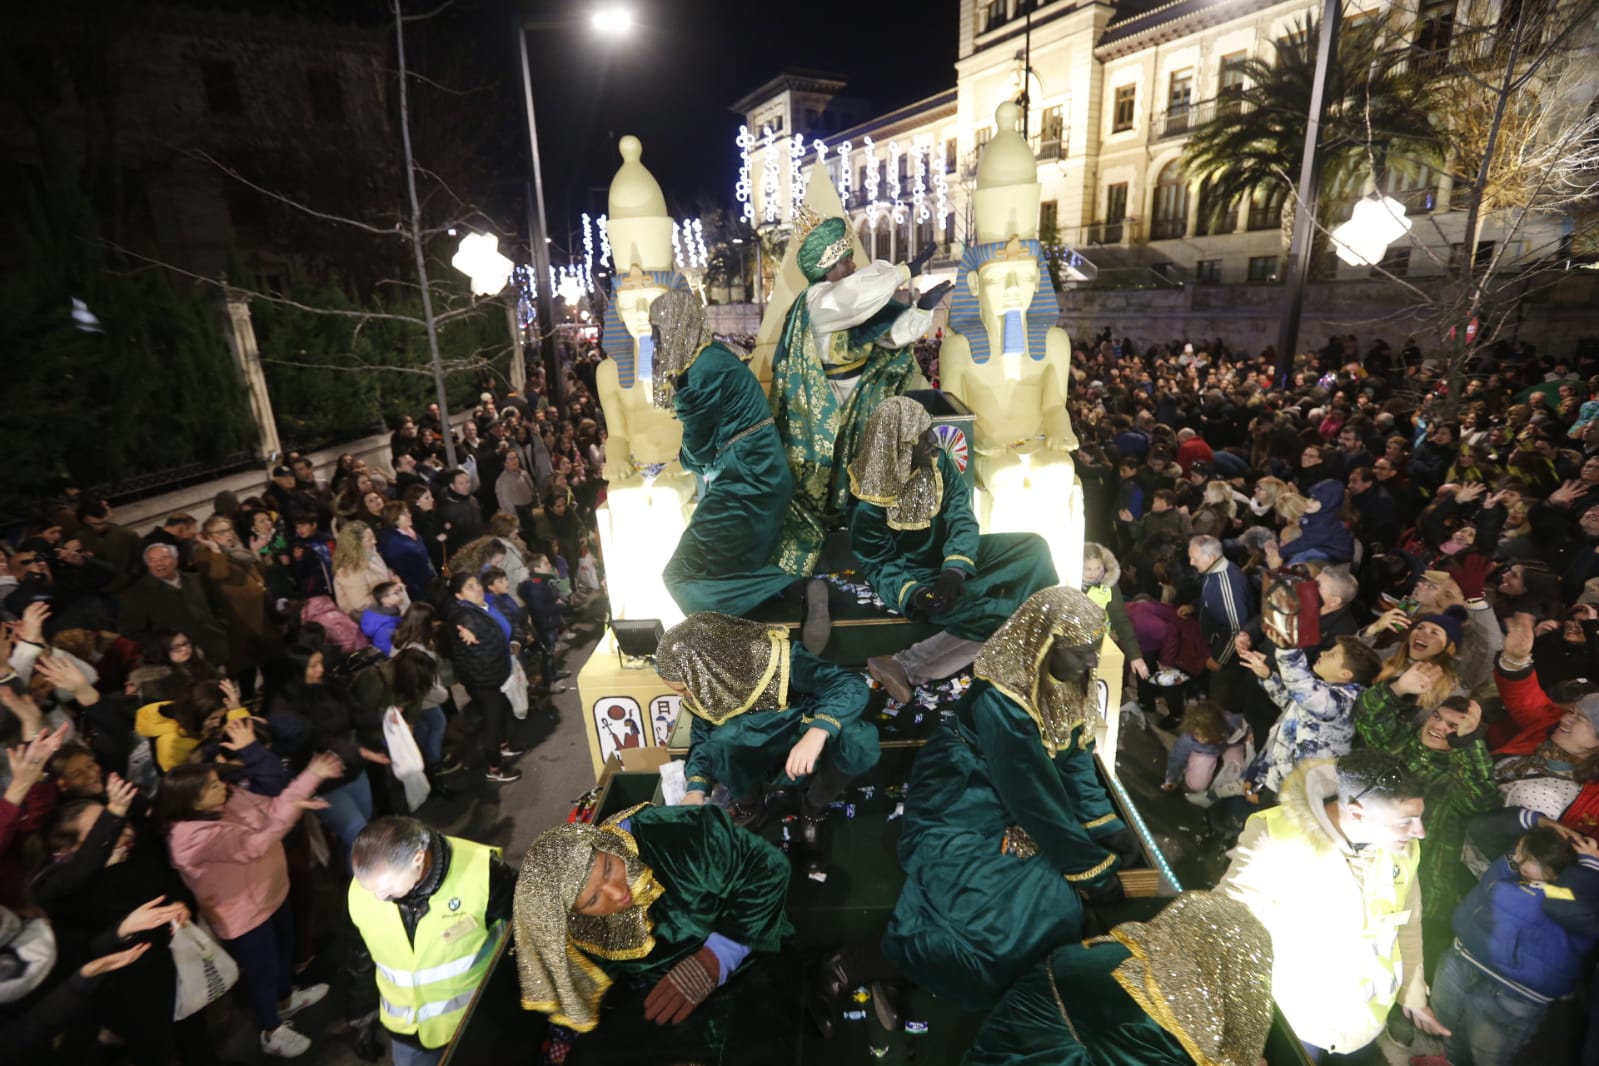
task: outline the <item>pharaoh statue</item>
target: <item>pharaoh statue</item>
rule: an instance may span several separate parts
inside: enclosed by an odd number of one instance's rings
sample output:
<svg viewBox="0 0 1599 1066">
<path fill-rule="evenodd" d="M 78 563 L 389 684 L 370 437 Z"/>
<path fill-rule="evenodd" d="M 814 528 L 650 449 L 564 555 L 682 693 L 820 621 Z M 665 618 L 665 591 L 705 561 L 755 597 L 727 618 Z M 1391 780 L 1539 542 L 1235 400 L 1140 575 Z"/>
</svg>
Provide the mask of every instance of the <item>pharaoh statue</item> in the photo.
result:
<svg viewBox="0 0 1599 1066">
<path fill-rule="evenodd" d="M 609 595 L 615 618 L 659 618 L 668 626 L 684 617 L 661 581 L 661 574 L 691 515 L 696 481 L 679 460 L 683 429 L 671 406 L 653 404 L 652 363 L 655 356 L 648 311 L 653 301 L 671 289 L 688 289 L 687 281 L 673 268 L 672 223 L 659 185 L 640 160 L 642 147 L 637 137 L 624 136 L 618 145 L 623 161 L 609 189 L 608 228 L 616 268 L 611 299 L 605 314 L 603 340 L 609 358 L 597 365 L 596 386 L 609 433 L 606 451 L 607 502 L 596 514 L 607 567 Z"/>
<path fill-rule="evenodd" d="M 984 149 L 977 171 L 975 205 L 978 242 L 963 257 L 940 357 L 942 390 L 958 399 L 975 414 L 975 509 L 983 532 L 1033 532 L 1045 537 L 1062 580 L 1075 585 L 1081 573 L 1084 518 L 1081 489 L 1070 454 L 1078 445 L 1066 408 L 1071 349 L 1068 334 L 1056 325 L 1060 310 L 1038 234 L 1040 192 L 1034 155 L 1017 130 L 1019 108 L 1007 101 L 996 112 L 996 134 Z"/>
</svg>

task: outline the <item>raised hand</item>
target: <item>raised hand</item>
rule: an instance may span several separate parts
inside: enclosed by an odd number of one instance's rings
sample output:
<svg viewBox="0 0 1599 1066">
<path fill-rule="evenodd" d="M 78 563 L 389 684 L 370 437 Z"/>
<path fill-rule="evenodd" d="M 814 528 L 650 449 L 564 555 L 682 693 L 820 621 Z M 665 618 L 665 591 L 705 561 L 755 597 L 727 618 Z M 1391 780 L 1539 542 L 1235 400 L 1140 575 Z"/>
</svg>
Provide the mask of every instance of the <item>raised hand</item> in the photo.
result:
<svg viewBox="0 0 1599 1066">
<path fill-rule="evenodd" d="M 797 780 L 814 772 L 818 760 L 825 746 L 828 736 L 825 730 L 813 727 L 807 731 L 791 749 L 785 764 L 785 769 L 789 777 Z"/>
<path fill-rule="evenodd" d="M 51 613 L 48 603 L 41 601 L 37 601 L 25 607 L 17 633 L 19 639 L 36 644 L 43 643 L 43 627 Z"/>
<path fill-rule="evenodd" d="M 1448 571 L 1454 579 L 1465 599 L 1469 600 L 1480 599 L 1483 595 L 1485 582 L 1497 567 L 1491 557 L 1479 552 L 1471 552 L 1457 558 L 1449 567 Z"/>
<path fill-rule="evenodd" d="M 229 678 L 224 678 L 218 683 L 226 707 L 230 709 L 242 706 L 239 689 L 235 681 Z"/>
<path fill-rule="evenodd" d="M 127 939 L 137 933 L 153 930 L 171 923 L 181 926 L 190 919 L 189 905 L 181 901 L 165 902 L 166 896 L 158 896 L 135 909 L 124 918 L 117 928 L 119 938 Z"/>
<path fill-rule="evenodd" d="M 118 817 L 125 817 L 133 801 L 138 795 L 138 787 L 113 771 L 107 779 L 106 788 L 107 802 L 106 809 Z"/>
<path fill-rule="evenodd" d="M 224 726 L 223 731 L 225 735 L 220 745 L 229 751 L 238 752 L 256 742 L 256 738 L 253 719 L 247 718 L 237 718 L 228 721 Z"/>
<path fill-rule="evenodd" d="M 43 778 L 49 759 L 65 740 L 70 730 L 70 725 L 64 724 L 56 729 L 40 733 L 27 743 L 6 749 L 6 754 L 11 773 L 11 783 L 6 792 L 7 797 L 18 804 L 29 790 Z"/>
<path fill-rule="evenodd" d="M 1269 678 L 1271 674 L 1270 666 L 1263 654 L 1250 650 L 1239 650 L 1238 655 L 1240 662 L 1258 678 L 1263 680 Z"/>
<path fill-rule="evenodd" d="M 1416 696 L 1426 691 L 1443 679 L 1444 673 L 1443 668 L 1437 664 L 1428 662 L 1420 662 L 1412 664 L 1392 683 L 1393 693 L 1404 696 Z"/>
<path fill-rule="evenodd" d="M 330 752 L 323 752 L 313 757 L 308 763 L 307 770 L 316 776 L 324 780 L 332 780 L 343 776 L 345 769 L 343 762 L 338 756 Z"/>
<path fill-rule="evenodd" d="M 1524 662 L 1531 658 L 1535 639 L 1534 616 L 1525 612 L 1518 612 L 1505 622 L 1506 632 L 1503 645 L 1503 654 L 1512 660 Z"/>
<path fill-rule="evenodd" d="M 70 692 L 74 699 L 78 699 L 95 691 L 85 674 L 70 660 L 52 655 L 45 655 L 38 658 L 35 663 L 35 671 L 48 681 L 53 688 Z"/>
</svg>

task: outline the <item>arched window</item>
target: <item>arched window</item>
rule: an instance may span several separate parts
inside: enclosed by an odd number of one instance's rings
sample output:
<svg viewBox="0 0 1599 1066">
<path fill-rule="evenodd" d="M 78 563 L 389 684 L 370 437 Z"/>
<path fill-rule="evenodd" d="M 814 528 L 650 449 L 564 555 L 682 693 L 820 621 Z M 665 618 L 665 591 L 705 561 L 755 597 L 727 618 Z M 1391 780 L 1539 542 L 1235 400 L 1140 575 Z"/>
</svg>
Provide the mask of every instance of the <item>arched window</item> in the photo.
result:
<svg viewBox="0 0 1599 1066">
<path fill-rule="evenodd" d="M 1207 180 L 1201 184 L 1198 202 L 1198 215 L 1196 219 L 1196 236 L 1218 235 L 1231 233 L 1235 230 L 1238 211 L 1238 201 L 1226 202 L 1217 193 L 1212 182 Z"/>
<path fill-rule="evenodd" d="M 1186 177 L 1178 161 L 1174 160 L 1166 165 L 1160 172 L 1155 184 L 1150 235 L 1151 240 L 1179 238 L 1185 235 L 1187 228 L 1189 191 Z"/>
</svg>

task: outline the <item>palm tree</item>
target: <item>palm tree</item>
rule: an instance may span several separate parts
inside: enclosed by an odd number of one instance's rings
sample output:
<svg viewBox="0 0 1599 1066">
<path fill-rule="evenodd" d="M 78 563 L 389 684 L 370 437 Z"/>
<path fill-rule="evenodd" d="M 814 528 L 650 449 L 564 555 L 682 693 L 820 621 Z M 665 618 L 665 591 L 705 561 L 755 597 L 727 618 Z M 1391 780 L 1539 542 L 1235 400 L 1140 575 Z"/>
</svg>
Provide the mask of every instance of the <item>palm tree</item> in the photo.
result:
<svg viewBox="0 0 1599 1066">
<path fill-rule="evenodd" d="M 1317 19 L 1307 18 L 1286 38 L 1274 42 L 1275 57 L 1246 59 L 1238 65 L 1243 85 L 1217 99 L 1214 117 L 1193 131 L 1185 147 L 1183 161 L 1189 176 L 1205 183 L 1199 209 L 1210 216 L 1199 221 L 1212 228 L 1245 198 L 1281 211 L 1285 247 L 1291 233 L 1294 191 L 1306 134 L 1320 29 Z M 1321 129 L 1322 164 L 1317 215 L 1324 220 L 1329 217 L 1329 193 L 1356 194 L 1369 175 L 1381 188 L 1389 170 L 1410 171 L 1439 161 L 1439 142 L 1426 108 L 1429 76 L 1407 61 L 1377 18 L 1342 25 L 1336 59 L 1328 74 L 1327 117 Z"/>
</svg>

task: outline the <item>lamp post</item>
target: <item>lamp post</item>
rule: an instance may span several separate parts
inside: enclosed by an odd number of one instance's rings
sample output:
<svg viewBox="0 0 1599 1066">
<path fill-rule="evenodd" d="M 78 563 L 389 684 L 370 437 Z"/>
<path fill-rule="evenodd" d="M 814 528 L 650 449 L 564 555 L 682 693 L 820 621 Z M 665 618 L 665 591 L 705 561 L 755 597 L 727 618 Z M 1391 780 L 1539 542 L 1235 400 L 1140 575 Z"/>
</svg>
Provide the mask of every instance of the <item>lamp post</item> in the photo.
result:
<svg viewBox="0 0 1599 1066">
<path fill-rule="evenodd" d="M 528 223 L 535 279 L 534 292 L 539 328 L 540 356 L 557 406 L 564 406 L 564 385 L 556 355 L 554 328 L 553 295 L 550 290 L 551 270 L 545 224 L 546 216 L 527 37 L 529 32 L 573 26 L 574 21 L 540 22 L 518 20 L 515 27 L 519 56 L 530 149 L 532 180 L 528 198 Z M 607 6 L 592 12 L 589 22 L 595 31 L 609 38 L 625 35 L 633 28 L 632 13 L 625 7 Z"/>
<path fill-rule="evenodd" d="M 1320 129 L 1328 114 L 1327 85 L 1331 63 L 1336 55 L 1338 33 L 1341 20 L 1341 0 L 1324 0 L 1318 40 L 1317 58 L 1303 150 L 1294 222 L 1284 277 L 1286 296 L 1278 340 L 1276 377 L 1279 387 L 1286 388 L 1291 378 L 1312 244 L 1311 230 L 1322 161 L 1318 150 Z"/>
</svg>

